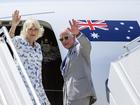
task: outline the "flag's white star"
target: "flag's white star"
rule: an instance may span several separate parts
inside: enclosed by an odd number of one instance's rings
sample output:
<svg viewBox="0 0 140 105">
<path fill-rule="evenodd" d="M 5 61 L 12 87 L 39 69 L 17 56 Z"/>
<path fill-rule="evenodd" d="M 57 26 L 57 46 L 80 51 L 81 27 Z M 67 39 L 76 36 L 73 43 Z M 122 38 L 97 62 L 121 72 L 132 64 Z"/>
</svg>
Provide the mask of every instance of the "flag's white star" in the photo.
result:
<svg viewBox="0 0 140 105">
<path fill-rule="evenodd" d="M 131 32 L 129 29 L 128 32 Z"/>
<path fill-rule="evenodd" d="M 113 28 L 116 30 L 119 30 L 119 28 L 117 27 Z"/>
<path fill-rule="evenodd" d="M 131 29 L 134 29 L 134 27 L 132 26 L 128 27 Z"/>
<path fill-rule="evenodd" d="M 124 23 L 122 22 L 119 23 L 122 25 L 124 25 Z"/>
<path fill-rule="evenodd" d="M 99 37 L 98 33 L 93 33 L 95 32 L 91 33 L 90 33 L 92 38 L 96 39 L 100 38 Z"/>
<path fill-rule="evenodd" d="M 126 40 L 127 38 L 129 41 L 130 37 L 131 36 L 126 36 Z"/>
</svg>

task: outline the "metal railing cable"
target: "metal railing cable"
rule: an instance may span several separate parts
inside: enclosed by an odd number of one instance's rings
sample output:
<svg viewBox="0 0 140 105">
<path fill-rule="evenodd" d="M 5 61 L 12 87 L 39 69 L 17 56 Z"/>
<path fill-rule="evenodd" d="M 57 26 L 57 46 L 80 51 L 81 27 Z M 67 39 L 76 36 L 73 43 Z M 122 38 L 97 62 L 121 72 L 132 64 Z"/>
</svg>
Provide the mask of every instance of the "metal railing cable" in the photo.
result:
<svg viewBox="0 0 140 105">
<path fill-rule="evenodd" d="M 25 77 L 25 81 L 26 81 L 31 91 L 31 93 L 35 100 L 36 104 L 37 105 L 41 105 L 39 101 L 39 98 L 38 98 L 34 89 L 28 76 L 25 70 L 21 61 L 15 48 L 12 42 L 6 27 L 4 25 L 0 30 L 0 34 L 4 33 L 3 34 L 2 37 L 5 37 L 3 38 L 7 40 L 4 40 L 8 43 L 13 53 L 14 57 L 16 60 L 22 72 L 24 77 Z"/>
</svg>

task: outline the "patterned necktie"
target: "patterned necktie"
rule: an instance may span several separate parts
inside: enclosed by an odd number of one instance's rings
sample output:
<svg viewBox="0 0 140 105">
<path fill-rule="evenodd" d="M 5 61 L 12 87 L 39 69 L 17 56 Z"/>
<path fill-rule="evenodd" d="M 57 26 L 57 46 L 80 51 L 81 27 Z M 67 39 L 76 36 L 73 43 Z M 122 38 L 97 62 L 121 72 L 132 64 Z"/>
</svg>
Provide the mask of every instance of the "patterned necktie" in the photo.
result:
<svg viewBox="0 0 140 105">
<path fill-rule="evenodd" d="M 62 71 L 61 69 L 62 75 L 65 73 L 65 69 L 67 56 L 66 56 L 63 62 L 62 63 Z"/>
</svg>

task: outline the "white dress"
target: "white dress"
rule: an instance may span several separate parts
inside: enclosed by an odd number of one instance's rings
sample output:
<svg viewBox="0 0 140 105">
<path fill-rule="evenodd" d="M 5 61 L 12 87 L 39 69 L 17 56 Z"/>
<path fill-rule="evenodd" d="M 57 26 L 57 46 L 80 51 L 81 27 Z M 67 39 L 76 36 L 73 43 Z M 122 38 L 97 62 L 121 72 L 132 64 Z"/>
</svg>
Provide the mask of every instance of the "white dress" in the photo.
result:
<svg viewBox="0 0 140 105">
<path fill-rule="evenodd" d="M 41 72 L 42 64 L 42 53 L 41 49 L 40 44 L 36 42 L 34 43 L 34 47 L 30 46 L 28 42 L 23 38 L 20 36 L 15 36 L 12 40 L 15 47 L 23 65 L 28 75 L 35 90 L 41 104 L 42 105 L 50 105 L 50 102 L 49 102 L 47 97 L 46 96 L 42 83 L 42 76 Z M 35 105 L 36 105 L 33 97 L 29 88 L 28 87 L 27 82 L 26 82 L 22 73 L 21 70 L 19 70 L 24 82 L 31 97 L 34 104 Z"/>
</svg>

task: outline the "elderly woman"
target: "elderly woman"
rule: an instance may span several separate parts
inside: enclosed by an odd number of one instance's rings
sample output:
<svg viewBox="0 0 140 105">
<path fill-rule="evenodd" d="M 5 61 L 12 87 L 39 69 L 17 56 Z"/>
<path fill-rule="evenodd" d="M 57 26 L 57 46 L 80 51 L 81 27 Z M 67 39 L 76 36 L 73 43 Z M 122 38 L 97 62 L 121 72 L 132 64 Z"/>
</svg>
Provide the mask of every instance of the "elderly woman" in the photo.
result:
<svg viewBox="0 0 140 105">
<path fill-rule="evenodd" d="M 24 24 L 23 27 L 22 32 L 21 30 L 20 36 L 14 36 L 14 35 L 16 28 L 20 21 L 21 15 L 20 17 L 19 12 L 17 9 L 12 15 L 12 25 L 9 31 L 9 33 L 15 46 L 15 47 L 23 65 L 31 81 L 32 85 L 34 88 L 41 104 L 42 105 L 50 105 L 50 104 L 43 88 L 42 81 L 41 73 L 42 61 L 42 53 L 41 49 L 40 44 L 35 41 L 42 35 L 42 31 L 40 25 L 38 21 L 34 19 L 27 19 Z M 27 83 L 24 78 L 22 72 L 19 70 L 25 84 L 28 90 L 34 104 L 35 105 L 35 101 L 32 95 L 31 94 L 30 89 L 28 87 Z"/>
</svg>

